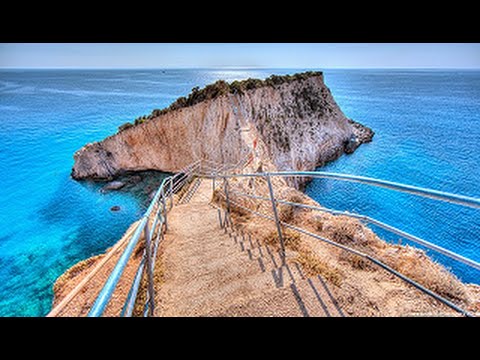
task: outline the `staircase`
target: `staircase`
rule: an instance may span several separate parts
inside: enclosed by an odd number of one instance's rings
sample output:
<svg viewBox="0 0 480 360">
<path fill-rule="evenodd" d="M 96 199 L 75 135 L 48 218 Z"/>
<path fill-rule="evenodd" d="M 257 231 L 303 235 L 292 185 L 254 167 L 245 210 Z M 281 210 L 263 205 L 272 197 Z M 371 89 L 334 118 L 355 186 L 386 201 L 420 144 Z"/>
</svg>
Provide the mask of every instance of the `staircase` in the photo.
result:
<svg viewBox="0 0 480 360">
<path fill-rule="evenodd" d="M 196 192 L 202 181 L 202 179 L 200 178 L 195 178 L 192 183 L 193 184 L 187 185 L 188 187 L 186 191 L 180 199 L 179 198 L 178 204 L 184 204 L 188 203 Z"/>
<path fill-rule="evenodd" d="M 282 263 L 280 255 L 275 248 L 246 234 L 239 233 L 231 227 L 222 228 L 219 223 L 218 210 L 212 202 L 211 164 L 204 170 L 199 159 L 176 174 L 164 179 L 144 215 L 134 223 L 118 243 L 104 254 L 79 264 L 81 270 L 74 268 L 66 274 L 69 286 L 48 316 L 130 316 L 134 315 L 150 316 L 345 316 L 327 282 L 320 276 L 307 278 L 288 250 L 286 264 Z M 270 176 L 312 176 L 363 183 L 480 209 L 480 199 L 376 179 L 342 174 L 304 171 L 256 174 L 269 182 Z M 443 297 L 370 255 L 297 227 L 283 224 L 289 228 L 353 254 L 373 263 L 418 290 L 458 313 L 467 316 L 475 316 L 472 312 Z M 362 220 L 459 261 L 475 269 L 480 269 L 479 263 L 374 219 L 366 216 L 308 205 L 307 208 Z M 444 314 L 445 308 L 439 308 L 437 303 L 419 303 L 426 309 Z M 406 300 L 416 302 L 418 294 L 405 293 Z M 226 173 L 226 165 L 213 164 L 215 173 L 220 169 Z M 241 174 L 232 175 L 236 177 L 248 177 L 254 174 Z M 469 290 L 469 296 L 477 296 L 474 290 Z M 217 180 L 228 177 L 217 174 Z M 239 166 L 240 162 L 232 167 L 228 164 L 230 170 Z M 279 224 L 279 219 L 268 217 Z M 470 307 L 476 311 L 475 302 Z M 248 198 L 248 194 L 237 194 Z M 293 205 L 307 207 L 299 203 Z M 151 247 L 143 246 L 149 242 Z"/>
<path fill-rule="evenodd" d="M 183 203 L 173 208 L 169 215 L 169 229 L 161 246 L 162 250 L 158 260 L 163 270 L 163 276 L 156 293 L 156 316 L 343 316 L 341 309 L 337 306 L 326 282 L 320 277 L 306 278 L 298 264 L 289 262 L 285 266 L 281 266 L 280 254 L 271 247 L 247 236 L 233 232 L 230 228 L 226 231 L 219 226 L 217 209 L 209 204 L 212 193 L 212 183 L 207 179 L 194 185 L 195 190 L 189 198 L 188 203 Z"/>
</svg>

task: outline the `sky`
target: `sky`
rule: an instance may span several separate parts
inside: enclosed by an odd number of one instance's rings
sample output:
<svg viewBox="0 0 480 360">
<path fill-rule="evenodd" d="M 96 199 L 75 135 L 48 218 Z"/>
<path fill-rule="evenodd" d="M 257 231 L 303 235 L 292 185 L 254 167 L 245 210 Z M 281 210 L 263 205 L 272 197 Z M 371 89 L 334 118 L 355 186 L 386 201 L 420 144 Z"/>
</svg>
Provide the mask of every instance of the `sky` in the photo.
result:
<svg viewBox="0 0 480 360">
<path fill-rule="evenodd" d="M 198 68 L 221 67 L 278 68 L 459 68 L 480 69 L 480 43 L 312 43 L 142 43 L 18 43 L 0 43 L 0 68 Z"/>
</svg>

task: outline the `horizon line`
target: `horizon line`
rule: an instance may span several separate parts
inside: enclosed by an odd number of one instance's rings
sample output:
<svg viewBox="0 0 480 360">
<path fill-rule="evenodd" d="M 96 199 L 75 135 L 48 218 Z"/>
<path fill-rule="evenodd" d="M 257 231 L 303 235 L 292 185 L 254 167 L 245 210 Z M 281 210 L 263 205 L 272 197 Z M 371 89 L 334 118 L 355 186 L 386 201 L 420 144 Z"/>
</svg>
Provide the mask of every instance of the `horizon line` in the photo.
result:
<svg viewBox="0 0 480 360">
<path fill-rule="evenodd" d="M 290 69 L 335 70 L 339 69 L 348 70 L 384 70 L 386 69 L 391 70 L 480 70 L 480 67 L 387 67 L 310 67 L 281 67 L 275 66 L 271 67 L 241 66 L 227 66 L 191 67 L 169 67 L 171 66 L 163 67 L 70 67 L 0 67 L 0 70 L 188 70 L 195 69 L 202 70 L 206 69 L 239 70 L 246 70 L 253 69 L 257 70 L 268 69 Z"/>
</svg>

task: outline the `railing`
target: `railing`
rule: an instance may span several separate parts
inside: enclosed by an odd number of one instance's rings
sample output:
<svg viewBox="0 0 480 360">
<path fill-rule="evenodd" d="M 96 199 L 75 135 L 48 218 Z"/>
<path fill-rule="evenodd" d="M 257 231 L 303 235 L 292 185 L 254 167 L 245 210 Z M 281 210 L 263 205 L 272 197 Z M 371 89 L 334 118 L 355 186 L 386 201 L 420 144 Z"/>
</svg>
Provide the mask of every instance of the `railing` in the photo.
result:
<svg viewBox="0 0 480 360">
<path fill-rule="evenodd" d="M 219 218 L 221 227 L 233 226 L 230 214 L 232 205 L 237 206 L 252 214 L 275 222 L 280 244 L 280 253 L 284 265 L 286 260 L 283 228 L 288 228 L 364 258 L 467 317 L 474 315 L 397 271 L 370 255 L 331 240 L 294 225 L 281 221 L 278 215 L 277 204 L 281 204 L 355 218 L 378 226 L 384 229 L 465 264 L 480 271 L 480 264 L 475 261 L 370 217 L 326 208 L 288 201 L 276 198 L 271 178 L 276 177 L 294 177 L 327 178 L 360 183 L 385 188 L 480 209 L 480 199 L 376 179 L 350 175 L 322 172 L 285 172 L 234 174 L 233 170 L 242 169 L 247 159 L 248 154 L 235 163 L 219 163 L 205 159 L 197 160 L 175 175 L 165 178 L 162 182 L 135 230 L 130 238 L 125 239 L 126 245 L 88 314 L 89 317 L 102 316 L 131 258 L 133 252 L 143 235 L 145 242 L 144 250 L 120 316 L 128 317 L 132 316 L 137 303 L 142 279 L 146 278 L 146 300 L 142 305 L 142 316 L 153 316 L 155 308 L 154 279 L 155 261 L 159 245 L 168 227 L 167 219 L 169 210 L 174 206 L 173 195 L 176 193 L 196 176 L 211 178 L 213 182 L 213 191 L 221 189 L 218 193 L 224 197 L 226 205 L 223 218 L 219 210 Z M 236 191 L 229 189 L 229 180 L 233 178 L 261 178 L 266 181 L 268 189 L 268 197 Z M 107 261 L 108 256 L 65 298 L 54 308 L 48 316 L 55 316 L 63 310 L 89 279 L 93 277 Z M 272 215 L 264 214 L 246 207 L 232 199 L 232 195 L 271 203 Z M 124 245 L 123 241 L 115 246 L 115 252 Z M 223 180 L 222 184 L 217 180 Z"/>
<path fill-rule="evenodd" d="M 102 316 L 122 276 L 134 250 L 143 236 L 145 240 L 145 247 L 132 284 L 120 316 L 132 316 L 142 278 L 147 275 L 147 300 L 144 305 L 143 314 L 153 315 L 154 307 L 153 275 L 158 247 L 168 226 L 167 219 L 167 213 L 174 206 L 173 195 L 194 178 L 194 173 L 198 171 L 201 161 L 197 160 L 174 175 L 165 178 L 157 190 L 149 206 L 140 220 L 132 236 L 131 232 L 125 235 L 125 240 L 117 244 L 103 260 L 88 274 L 86 278 L 73 289 L 47 316 L 52 317 L 60 314 L 93 277 L 99 272 L 113 255 L 126 244 L 125 248 L 118 259 L 105 284 L 98 295 L 88 314 L 89 317 Z"/>
<path fill-rule="evenodd" d="M 96 299 L 88 314 L 89 317 L 97 317 L 102 315 L 127 265 L 129 260 L 143 233 L 145 241 L 145 249 L 129 292 L 123 309 L 121 315 L 128 317 L 132 316 L 143 276 L 147 276 L 147 298 L 143 308 L 143 316 L 152 316 L 155 308 L 154 287 L 154 273 L 155 261 L 160 240 L 163 239 L 164 231 L 168 230 L 167 216 L 169 209 L 167 209 L 167 198 L 170 203 L 170 210 L 173 206 L 173 195 L 189 181 L 200 164 L 199 159 L 175 175 L 165 178 L 160 185 L 134 234 L 116 264 L 105 284 Z M 157 235 L 155 240 L 152 244 L 152 238 Z M 150 216 L 155 212 L 153 218 Z"/>
<path fill-rule="evenodd" d="M 89 317 L 97 317 L 103 314 L 127 265 L 129 260 L 143 233 L 145 241 L 145 249 L 121 313 L 122 317 L 132 317 L 143 277 L 147 276 L 147 297 L 143 309 L 143 316 L 152 316 L 155 308 L 154 289 L 154 275 L 155 261 L 159 244 L 163 238 L 164 232 L 168 229 L 167 214 L 169 210 L 166 205 L 168 198 L 170 205 L 170 210 L 173 206 L 173 194 L 175 193 L 194 177 L 202 173 L 202 164 L 207 163 L 216 165 L 214 172 L 226 172 L 238 168 L 247 160 L 248 153 L 236 163 L 224 163 L 220 164 L 206 159 L 199 159 L 175 175 L 168 177 L 163 180 L 144 215 L 141 219 L 139 225 L 116 264 L 105 284 L 96 299 L 88 314 Z M 156 232 L 156 240 L 151 242 Z M 155 211 L 154 219 L 150 218 Z"/>
<path fill-rule="evenodd" d="M 239 174 L 220 174 L 216 172 L 210 176 L 214 182 L 214 190 L 221 189 L 217 192 L 223 196 L 226 206 L 223 223 L 220 214 L 220 225 L 224 226 L 233 225 L 230 214 L 232 204 L 252 214 L 275 222 L 283 264 L 285 261 L 285 248 L 283 232 L 282 228 L 287 228 L 309 236 L 333 246 L 337 247 L 368 260 L 423 292 L 462 314 L 466 316 L 474 315 L 408 277 L 402 274 L 370 255 L 331 240 L 294 225 L 279 220 L 277 209 L 277 204 L 281 204 L 323 212 L 327 212 L 336 215 L 342 215 L 368 222 L 425 247 L 449 257 L 480 271 L 480 263 L 394 227 L 367 216 L 320 207 L 282 200 L 275 197 L 271 177 L 293 177 L 326 178 L 344 181 L 357 182 L 373 186 L 380 187 L 457 204 L 474 208 L 480 208 L 480 199 L 397 183 L 371 178 L 342 174 L 323 172 L 282 172 Z M 267 182 L 269 197 L 229 190 L 228 180 L 233 178 L 261 178 Z M 272 216 L 261 213 L 232 200 L 232 195 L 241 197 L 270 202 L 272 207 Z M 215 184 L 216 179 L 224 180 L 222 188 Z M 205 175 L 208 171 L 203 170 Z"/>
</svg>

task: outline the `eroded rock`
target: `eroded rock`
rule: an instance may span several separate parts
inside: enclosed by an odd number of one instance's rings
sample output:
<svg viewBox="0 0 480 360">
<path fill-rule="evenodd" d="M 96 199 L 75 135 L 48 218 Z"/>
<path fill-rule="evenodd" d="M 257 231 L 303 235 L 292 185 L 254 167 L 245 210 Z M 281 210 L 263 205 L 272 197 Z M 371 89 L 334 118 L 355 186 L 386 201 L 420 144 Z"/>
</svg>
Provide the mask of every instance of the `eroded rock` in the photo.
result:
<svg viewBox="0 0 480 360">
<path fill-rule="evenodd" d="M 124 172 L 144 170 L 156 170 L 176 173 L 200 157 L 214 162 L 235 164 L 248 156 L 254 157 L 256 167 L 260 162 L 271 165 L 278 170 L 309 171 L 347 152 L 352 152 L 362 143 L 370 141 L 373 135 L 372 130 L 346 117 L 336 103 L 319 72 L 287 82 L 281 82 L 260 86 L 237 94 L 227 93 L 184 107 L 164 112 L 157 112 L 141 123 L 119 132 L 99 142 L 86 145 L 74 154 L 75 163 L 71 175 L 76 179 L 111 179 Z M 291 185 L 300 188 L 302 184 L 298 182 Z"/>
</svg>

